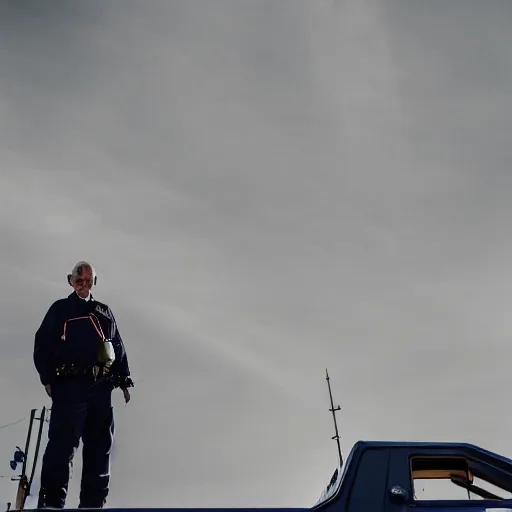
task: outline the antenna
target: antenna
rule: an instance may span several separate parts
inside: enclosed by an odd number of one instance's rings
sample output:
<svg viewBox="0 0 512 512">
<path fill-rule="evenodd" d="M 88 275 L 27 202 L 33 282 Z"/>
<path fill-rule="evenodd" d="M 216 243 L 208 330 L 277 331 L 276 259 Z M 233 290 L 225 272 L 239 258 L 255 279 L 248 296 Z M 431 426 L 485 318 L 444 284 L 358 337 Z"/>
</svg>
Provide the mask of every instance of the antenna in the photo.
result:
<svg viewBox="0 0 512 512">
<path fill-rule="evenodd" d="M 328 386 L 331 408 L 328 410 L 332 412 L 335 430 L 335 436 L 332 437 L 333 440 L 336 440 L 340 464 L 340 467 L 343 466 L 343 459 L 340 444 L 340 438 L 337 425 L 336 417 L 335 413 L 341 409 L 339 405 L 335 408 L 334 407 L 331 389 L 330 382 L 330 377 L 326 368 L 326 379 Z"/>
</svg>

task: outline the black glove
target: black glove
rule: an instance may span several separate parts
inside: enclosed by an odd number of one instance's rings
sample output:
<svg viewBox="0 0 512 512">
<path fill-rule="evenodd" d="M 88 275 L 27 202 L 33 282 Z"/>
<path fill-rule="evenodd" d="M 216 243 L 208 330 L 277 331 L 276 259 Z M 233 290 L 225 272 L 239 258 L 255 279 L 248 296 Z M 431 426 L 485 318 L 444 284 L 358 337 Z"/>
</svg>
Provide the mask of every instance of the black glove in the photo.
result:
<svg viewBox="0 0 512 512">
<path fill-rule="evenodd" d="M 132 380 L 129 376 L 126 376 L 122 377 L 118 375 L 116 375 L 111 377 L 111 380 L 114 387 L 118 387 L 122 389 L 126 389 L 130 387 L 134 387 L 134 384 Z"/>
</svg>

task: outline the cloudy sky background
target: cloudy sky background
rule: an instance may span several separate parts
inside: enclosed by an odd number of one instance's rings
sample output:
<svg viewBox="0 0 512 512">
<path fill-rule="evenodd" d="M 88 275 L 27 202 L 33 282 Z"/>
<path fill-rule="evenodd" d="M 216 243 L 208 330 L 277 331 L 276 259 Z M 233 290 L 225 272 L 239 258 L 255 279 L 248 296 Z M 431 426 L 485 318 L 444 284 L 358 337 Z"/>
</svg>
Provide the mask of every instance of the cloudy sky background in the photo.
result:
<svg viewBox="0 0 512 512">
<path fill-rule="evenodd" d="M 512 5 L 508 1 L 332 0 L 315 1 L 65 0 L 43 1 L 3 0 L 0 4 L 0 276 L 3 292 L 0 296 L 0 425 L 22 418 L 33 408 L 49 404 L 32 365 L 33 335 L 51 302 L 70 292 L 65 276 L 77 259 L 90 259 L 99 273 L 96 296 L 110 304 L 120 324 L 137 387 L 127 408 L 116 392 L 117 432 L 109 506 L 311 506 L 329 480 L 337 460 L 324 371 L 329 368 L 335 401 L 344 408 L 339 418 L 344 453 L 359 439 L 463 440 L 512 455 L 510 399 L 512 244 L 510 240 L 512 136 Z M 10 475 L 9 462 L 15 444 L 24 443 L 28 422 L 0 430 L 0 475 Z M 15 484 L 0 478 L 0 499 L 14 500 Z M 75 505 L 81 465 L 78 452 L 69 506 Z"/>
</svg>

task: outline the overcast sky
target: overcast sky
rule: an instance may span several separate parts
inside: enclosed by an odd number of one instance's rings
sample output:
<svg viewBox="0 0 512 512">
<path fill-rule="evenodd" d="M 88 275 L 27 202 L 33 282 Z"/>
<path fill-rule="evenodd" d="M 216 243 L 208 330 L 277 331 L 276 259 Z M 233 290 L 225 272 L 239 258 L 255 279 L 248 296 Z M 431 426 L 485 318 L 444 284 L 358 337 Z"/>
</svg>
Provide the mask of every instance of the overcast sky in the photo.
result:
<svg viewBox="0 0 512 512">
<path fill-rule="evenodd" d="M 509 1 L 333 0 L 313 1 L 167 0 L 2 0 L 0 4 L 0 277 L 3 292 L 0 296 L 0 425 L 14 421 L 49 403 L 32 364 L 33 335 L 51 302 L 71 292 L 65 277 L 77 260 L 90 259 L 98 271 L 97 298 L 108 303 L 117 317 L 137 386 L 126 408 L 119 390 L 115 395 L 117 428 L 109 506 L 310 506 L 328 483 L 337 460 L 324 371 L 329 368 L 335 401 L 344 408 L 338 418 L 345 455 L 357 439 L 467 440 L 511 456 L 510 362 L 512 357 L 512 244 L 510 237 L 512 170 L 512 6 Z M 1 475 L 9 475 L 13 446 L 24 443 L 28 420 L 0 431 Z M 0 479 L 1 502 L 15 499 L 15 483 Z M 76 505 L 81 464 L 78 452 L 69 506 Z"/>
</svg>

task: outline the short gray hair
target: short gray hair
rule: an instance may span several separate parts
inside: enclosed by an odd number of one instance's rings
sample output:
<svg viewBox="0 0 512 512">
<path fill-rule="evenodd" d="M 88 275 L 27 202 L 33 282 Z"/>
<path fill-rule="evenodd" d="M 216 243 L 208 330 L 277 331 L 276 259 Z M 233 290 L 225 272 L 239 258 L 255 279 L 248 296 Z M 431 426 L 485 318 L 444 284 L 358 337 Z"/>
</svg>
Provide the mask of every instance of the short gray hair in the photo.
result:
<svg viewBox="0 0 512 512">
<path fill-rule="evenodd" d="M 82 274 L 84 270 L 84 269 L 88 268 L 92 270 L 93 276 L 97 276 L 94 268 L 89 262 L 85 261 L 78 261 L 73 268 L 71 273 L 72 277 L 76 277 Z"/>
<path fill-rule="evenodd" d="M 83 273 L 84 269 L 91 269 L 93 276 L 93 282 L 95 286 L 97 282 L 97 275 L 94 267 L 88 262 L 83 260 L 76 263 L 73 268 L 70 274 L 68 274 L 68 281 L 71 285 L 71 279 L 79 276 Z"/>
</svg>

